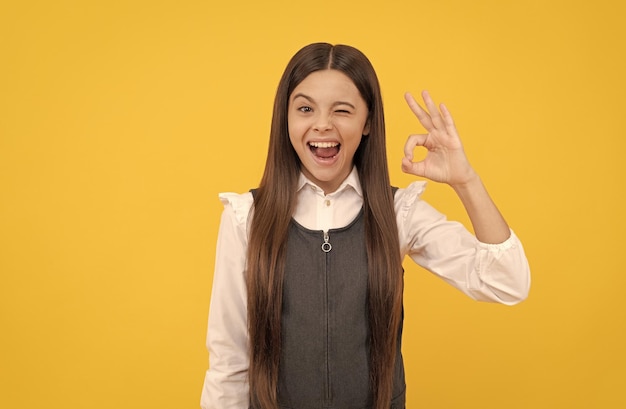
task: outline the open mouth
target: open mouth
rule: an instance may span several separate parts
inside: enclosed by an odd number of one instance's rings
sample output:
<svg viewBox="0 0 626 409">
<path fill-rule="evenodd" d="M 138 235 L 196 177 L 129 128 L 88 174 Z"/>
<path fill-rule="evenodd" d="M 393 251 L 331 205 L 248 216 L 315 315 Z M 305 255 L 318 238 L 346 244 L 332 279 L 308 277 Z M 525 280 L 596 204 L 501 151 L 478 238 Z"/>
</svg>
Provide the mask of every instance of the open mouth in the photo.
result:
<svg viewBox="0 0 626 409">
<path fill-rule="evenodd" d="M 323 159 L 330 159 L 334 157 L 339 153 L 341 145 L 337 142 L 309 142 L 308 144 L 311 151 L 316 157 Z"/>
</svg>

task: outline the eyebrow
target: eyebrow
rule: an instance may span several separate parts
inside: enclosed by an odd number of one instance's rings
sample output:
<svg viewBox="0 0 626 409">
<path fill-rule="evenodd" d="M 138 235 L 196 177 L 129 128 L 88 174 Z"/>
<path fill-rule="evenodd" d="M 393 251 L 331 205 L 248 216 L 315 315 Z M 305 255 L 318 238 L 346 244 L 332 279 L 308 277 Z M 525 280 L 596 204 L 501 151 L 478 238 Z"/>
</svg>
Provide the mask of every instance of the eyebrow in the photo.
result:
<svg viewBox="0 0 626 409">
<path fill-rule="evenodd" d="M 298 97 L 302 97 L 312 103 L 316 103 L 315 102 L 313 98 L 302 93 L 297 93 L 299 94 L 295 94 L 292 98 L 292 101 L 298 98 Z M 352 103 L 344 101 L 337 101 L 332 104 L 333 107 L 340 105 L 346 105 L 354 109 L 356 109 L 356 108 Z"/>
</svg>

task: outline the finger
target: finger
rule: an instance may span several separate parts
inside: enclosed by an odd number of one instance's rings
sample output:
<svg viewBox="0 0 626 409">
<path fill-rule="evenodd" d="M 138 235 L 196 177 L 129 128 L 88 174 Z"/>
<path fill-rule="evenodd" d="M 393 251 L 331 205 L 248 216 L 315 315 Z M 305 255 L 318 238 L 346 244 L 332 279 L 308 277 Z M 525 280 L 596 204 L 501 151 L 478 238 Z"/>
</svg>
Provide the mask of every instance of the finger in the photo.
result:
<svg viewBox="0 0 626 409">
<path fill-rule="evenodd" d="M 448 133 L 452 135 L 457 135 L 456 125 L 455 124 L 451 114 L 445 104 L 441 103 L 440 108 L 444 122 L 444 124 Z"/>
<path fill-rule="evenodd" d="M 408 137 L 404 147 L 404 153 L 406 158 L 411 161 L 413 158 L 413 153 L 415 148 L 419 146 L 424 146 L 427 140 L 428 135 L 424 134 L 415 134 Z"/>
<path fill-rule="evenodd" d="M 425 105 L 428 110 L 431 120 L 435 128 L 441 129 L 445 126 L 442 119 L 439 111 L 433 100 L 427 90 L 423 90 L 422 93 L 422 97 L 424 101 Z"/>
<path fill-rule="evenodd" d="M 429 131 L 434 128 L 434 127 L 429 114 L 422 108 L 412 95 L 411 93 L 407 92 L 405 94 L 405 99 L 409 107 L 414 114 L 425 129 Z"/>
<path fill-rule="evenodd" d="M 406 157 L 402 159 L 402 171 L 406 173 L 421 177 L 424 177 L 425 171 L 425 165 L 423 161 L 413 162 Z"/>
</svg>

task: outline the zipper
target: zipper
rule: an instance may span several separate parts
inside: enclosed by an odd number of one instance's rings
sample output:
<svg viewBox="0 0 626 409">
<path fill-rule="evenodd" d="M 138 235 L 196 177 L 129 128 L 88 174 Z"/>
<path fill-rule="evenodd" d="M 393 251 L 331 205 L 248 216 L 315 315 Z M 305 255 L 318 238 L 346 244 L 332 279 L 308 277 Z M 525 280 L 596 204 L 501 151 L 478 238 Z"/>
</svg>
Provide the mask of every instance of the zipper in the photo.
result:
<svg viewBox="0 0 626 409">
<path fill-rule="evenodd" d="M 328 231 L 324 231 L 324 237 L 323 235 L 324 242 L 321 246 L 323 252 L 324 251 L 326 253 L 330 252 L 332 250 L 332 246 L 329 242 L 329 236 Z"/>
<path fill-rule="evenodd" d="M 326 332 L 325 349 L 326 370 L 325 389 L 325 406 L 330 406 L 332 401 L 331 390 L 330 356 L 330 340 L 331 336 L 330 331 L 330 322 L 329 299 L 329 270 L 328 266 L 329 258 L 329 253 L 332 249 L 332 245 L 330 244 L 328 231 L 323 231 L 323 238 L 324 242 L 321 246 L 322 251 L 327 254 L 324 255 L 325 261 L 325 307 Z"/>
</svg>

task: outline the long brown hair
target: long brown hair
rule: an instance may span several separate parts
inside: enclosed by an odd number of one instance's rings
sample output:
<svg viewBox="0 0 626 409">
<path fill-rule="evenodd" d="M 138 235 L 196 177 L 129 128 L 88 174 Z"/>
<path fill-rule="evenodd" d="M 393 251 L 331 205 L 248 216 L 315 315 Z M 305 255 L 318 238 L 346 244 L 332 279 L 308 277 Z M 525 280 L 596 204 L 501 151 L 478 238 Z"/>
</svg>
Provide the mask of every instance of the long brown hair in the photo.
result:
<svg viewBox="0 0 626 409">
<path fill-rule="evenodd" d="M 304 47 L 294 55 L 288 64 L 279 83 L 274 104 L 267 161 L 260 185 L 256 193 L 247 254 L 247 273 L 249 344 L 250 357 L 249 376 L 251 404 L 260 409 L 273 409 L 277 407 L 277 388 L 281 341 L 281 315 L 284 267 L 288 229 L 295 206 L 297 183 L 300 171 L 300 161 L 289 140 L 287 116 L 290 95 L 296 86 L 313 72 L 326 69 L 338 70 L 352 79 L 369 109 L 370 134 L 363 137 L 354 158 L 363 192 L 363 204 L 368 264 L 368 304 L 370 335 L 370 381 L 375 409 L 388 408 L 391 400 L 393 376 L 402 306 L 402 269 L 395 213 L 387 163 L 384 119 L 381 92 L 376 74 L 369 60 L 358 50 L 350 46 L 316 43 Z"/>
</svg>

